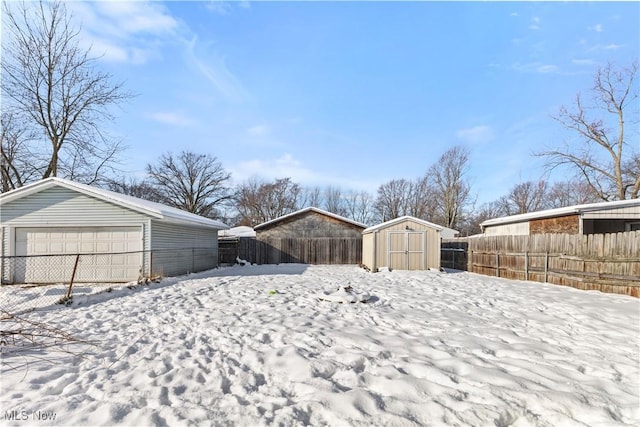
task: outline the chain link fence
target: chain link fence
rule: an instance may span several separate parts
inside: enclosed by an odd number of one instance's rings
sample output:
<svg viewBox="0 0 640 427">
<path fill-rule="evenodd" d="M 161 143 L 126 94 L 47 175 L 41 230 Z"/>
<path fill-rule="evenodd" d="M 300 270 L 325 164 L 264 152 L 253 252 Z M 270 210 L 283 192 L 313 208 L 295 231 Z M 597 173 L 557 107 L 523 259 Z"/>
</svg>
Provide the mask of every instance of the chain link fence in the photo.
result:
<svg viewBox="0 0 640 427">
<path fill-rule="evenodd" d="M 175 276 L 215 268 L 218 263 L 216 250 L 208 248 L 184 248 L 176 249 L 114 253 L 84 254 L 69 254 L 30 256 L 0 256 L 0 275 L 2 282 L 0 289 L 0 311 L 16 314 L 62 304 L 68 304 L 75 298 L 107 292 L 123 287 L 133 287 L 164 277 Z"/>
</svg>

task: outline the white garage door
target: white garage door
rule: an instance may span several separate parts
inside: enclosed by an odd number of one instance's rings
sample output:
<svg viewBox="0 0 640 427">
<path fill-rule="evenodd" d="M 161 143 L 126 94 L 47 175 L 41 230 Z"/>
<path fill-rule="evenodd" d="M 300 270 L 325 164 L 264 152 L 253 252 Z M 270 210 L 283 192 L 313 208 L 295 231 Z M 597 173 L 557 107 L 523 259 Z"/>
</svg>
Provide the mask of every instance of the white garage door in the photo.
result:
<svg viewBox="0 0 640 427">
<path fill-rule="evenodd" d="M 83 227 L 75 228 L 57 227 L 55 228 L 17 228 L 15 233 L 16 255 L 26 257 L 16 267 L 15 282 L 24 283 L 68 283 L 71 278 L 77 254 L 87 254 L 80 256 L 74 282 L 125 282 L 138 279 L 142 266 L 142 251 L 143 247 L 141 227 Z"/>
</svg>

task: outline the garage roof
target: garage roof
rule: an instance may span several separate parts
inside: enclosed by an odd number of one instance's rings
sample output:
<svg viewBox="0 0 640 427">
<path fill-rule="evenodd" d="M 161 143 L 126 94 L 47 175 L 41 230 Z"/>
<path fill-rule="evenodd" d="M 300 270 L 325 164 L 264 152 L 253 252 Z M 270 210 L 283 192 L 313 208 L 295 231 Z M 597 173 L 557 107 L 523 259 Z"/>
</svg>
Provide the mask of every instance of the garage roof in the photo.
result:
<svg viewBox="0 0 640 427">
<path fill-rule="evenodd" d="M 304 213 L 309 212 L 314 212 L 334 218 L 344 222 L 346 222 L 361 228 L 366 228 L 366 225 L 341 216 L 315 207 L 308 207 L 291 213 L 260 224 L 255 226 L 253 230 L 257 230 L 268 227 L 279 222 Z"/>
<path fill-rule="evenodd" d="M 221 222 L 207 218 L 188 212 L 161 204 L 99 188 L 56 177 L 51 177 L 24 186 L 0 195 L 0 205 L 19 199 L 28 195 L 37 193 L 53 187 L 62 187 L 124 207 L 145 214 L 154 218 L 170 222 L 197 225 L 222 230 L 230 228 Z"/>
</svg>

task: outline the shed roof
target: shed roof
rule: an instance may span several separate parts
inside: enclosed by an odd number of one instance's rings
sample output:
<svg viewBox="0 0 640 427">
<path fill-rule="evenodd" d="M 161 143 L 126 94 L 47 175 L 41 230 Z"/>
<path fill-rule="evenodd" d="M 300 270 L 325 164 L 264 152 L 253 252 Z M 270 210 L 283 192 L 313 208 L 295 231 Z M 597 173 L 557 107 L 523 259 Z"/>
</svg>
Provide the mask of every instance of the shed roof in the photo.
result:
<svg viewBox="0 0 640 427">
<path fill-rule="evenodd" d="M 382 223 L 368 228 L 363 231 L 363 234 L 369 233 L 378 230 L 409 220 L 413 221 L 428 227 L 433 228 L 439 231 L 443 231 L 444 227 L 431 222 L 410 216 L 403 216 Z"/>
<path fill-rule="evenodd" d="M 349 223 L 353 225 L 365 229 L 366 225 L 352 220 L 336 214 L 314 207 L 308 207 L 291 213 L 260 224 L 254 227 L 254 230 L 257 230 L 269 227 L 277 223 L 308 212 L 315 212 L 323 215 L 328 216 L 341 221 Z"/>
<path fill-rule="evenodd" d="M 88 196 L 97 198 L 144 214 L 156 219 L 177 223 L 197 225 L 221 230 L 230 228 L 224 223 L 161 204 L 99 188 L 56 177 L 50 177 L 24 186 L 0 195 L 0 205 L 37 193 L 56 186 L 66 188 Z"/>
<path fill-rule="evenodd" d="M 601 210 L 630 207 L 640 207 L 640 199 L 631 199 L 629 200 L 624 200 L 608 202 L 602 202 L 564 207 L 508 216 L 487 220 L 480 224 L 481 228 L 512 223 L 523 222 L 531 220 L 579 214 Z"/>
</svg>

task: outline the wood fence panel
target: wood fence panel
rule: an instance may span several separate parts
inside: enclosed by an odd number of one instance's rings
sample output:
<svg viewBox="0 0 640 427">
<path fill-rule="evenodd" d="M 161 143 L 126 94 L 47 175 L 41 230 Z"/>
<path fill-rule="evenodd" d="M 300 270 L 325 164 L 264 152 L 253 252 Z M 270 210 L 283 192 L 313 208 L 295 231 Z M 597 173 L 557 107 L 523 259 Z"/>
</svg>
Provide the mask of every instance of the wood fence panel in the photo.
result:
<svg viewBox="0 0 640 427">
<path fill-rule="evenodd" d="M 237 250 L 240 258 L 252 263 L 263 264 L 298 263 L 313 264 L 360 264 L 362 260 L 362 238 L 283 238 L 267 237 L 259 240 L 251 239 L 240 240 Z"/>
<path fill-rule="evenodd" d="M 545 282 L 588 290 L 625 294 L 640 297 L 640 230 L 622 233 L 582 235 L 558 234 L 545 234 L 529 236 L 495 236 L 477 237 L 443 242 L 443 248 L 465 248 L 467 252 L 467 270 L 475 273 L 512 279 Z"/>
</svg>

